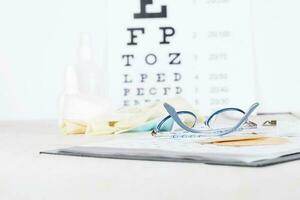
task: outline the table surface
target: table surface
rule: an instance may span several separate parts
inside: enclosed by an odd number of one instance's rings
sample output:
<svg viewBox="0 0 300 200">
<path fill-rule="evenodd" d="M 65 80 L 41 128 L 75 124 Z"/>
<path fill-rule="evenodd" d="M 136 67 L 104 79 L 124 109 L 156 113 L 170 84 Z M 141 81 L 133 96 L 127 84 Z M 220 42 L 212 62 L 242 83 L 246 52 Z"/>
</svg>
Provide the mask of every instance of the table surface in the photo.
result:
<svg viewBox="0 0 300 200">
<path fill-rule="evenodd" d="M 248 168 L 210 165 L 195 163 L 182 163 L 124 160 L 74 157 L 39 154 L 42 150 L 62 148 L 72 145 L 84 144 L 101 140 L 103 136 L 66 136 L 61 134 L 56 121 L 0 121 L 0 199 L 9 200 L 19 199 L 23 200 L 70 199 L 74 200 L 81 199 L 141 199 L 145 200 L 150 199 L 234 199 L 265 200 L 300 199 L 300 161 L 296 161 L 262 168 Z"/>
</svg>

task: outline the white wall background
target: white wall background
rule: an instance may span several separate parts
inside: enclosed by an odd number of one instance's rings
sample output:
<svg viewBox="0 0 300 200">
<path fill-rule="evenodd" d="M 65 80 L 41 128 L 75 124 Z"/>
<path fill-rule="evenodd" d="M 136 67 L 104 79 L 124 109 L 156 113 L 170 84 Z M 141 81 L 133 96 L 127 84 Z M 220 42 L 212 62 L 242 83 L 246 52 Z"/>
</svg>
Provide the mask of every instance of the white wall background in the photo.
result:
<svg viewBox="0 0 300 200">
<path fill-rule="evenodd" d="M 254 43 L 256 60 L 256 64 L 258 79 L 258 95 L 259 99 L 262 103 L 262 111 L 269 112 L 282 112 L 289 111 L 300 112 L 300 29 L 300 25 L 299 21 L 300 17 L 300 1 L 294 0 L 265 0 L 261 1 L 257 0 L 253 0 Z"/>
<path fill-rule="evenodd" d="M 62 87 L 63 68 L 68 64 L 76 62 L 76 50 L 78 42 L 78 36 L 80 32 L 91 32 L 94 41 L 98 64 L 103 62 L 103 49 L 105 37 L 104 19 L 105 15 L 105 0 L 53 0 L 49 1 L 29 0 L 25 1 L 19 0 L 1 1 L 0 3 L 0 119 L 19 119 L 56 118 L 57 113 L 56 106 L 57 99 Z M 259 98 L 262 103 L 262 111 L 272 112 L 279 111 L 300 111 L 300 25 L 299 21 L 300 17 L 300 1 L 294 0 L 253 0 L 253 20 L 255 53 L 258 76 Z"/>
<path fill-rule="evenodd" d="M 0 119 L 29 118 L 55 118 L 57 112 L 56 107 L 57 97 L 61 91 L 63 71 L 64 66 L 76 62 L 76 50 L 78 43 L 79 32 L 90 32 L 94 40 L 97 57 L 100 59 L 104 36 L 104 25 L 100 23 L 105 16 L 104 1 L 98 0 L 53 0 L 49 1 L 31 0 L 24 1 L 18 0 L 2 1 L 0 3 Z"/>
</svg>

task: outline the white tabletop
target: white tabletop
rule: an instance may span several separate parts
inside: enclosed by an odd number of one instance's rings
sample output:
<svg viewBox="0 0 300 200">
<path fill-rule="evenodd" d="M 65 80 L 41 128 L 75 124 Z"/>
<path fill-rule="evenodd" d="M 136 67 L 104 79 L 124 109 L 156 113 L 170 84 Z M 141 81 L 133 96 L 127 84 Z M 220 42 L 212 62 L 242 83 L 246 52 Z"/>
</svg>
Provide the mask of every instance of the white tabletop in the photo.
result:
<svg viewBox="0 0 300 200">
<path fill-rule="evenodd" d="M 300 199 L 300 161 L 296 161 L 262 168 L 247 168 L 223 166 L 216 166 L 203 164 L 122 160 L 91 158 L 74 157 L 38 154 L 43 150 L 62 148 L 68 146 L 101 140 L 102 136 L 65 136 L 60 133 L 57 127 L 57 122 L 53 121 L 1 121 L 0 126 L 0 199 L 7 200 L 19 199 L 23 200 L 70 199 L 74 200 L 91 199 L 136 199 L 140 200 L 155 199 L 223 199 L 234 199 L 265 200 Z"/>
</svg>

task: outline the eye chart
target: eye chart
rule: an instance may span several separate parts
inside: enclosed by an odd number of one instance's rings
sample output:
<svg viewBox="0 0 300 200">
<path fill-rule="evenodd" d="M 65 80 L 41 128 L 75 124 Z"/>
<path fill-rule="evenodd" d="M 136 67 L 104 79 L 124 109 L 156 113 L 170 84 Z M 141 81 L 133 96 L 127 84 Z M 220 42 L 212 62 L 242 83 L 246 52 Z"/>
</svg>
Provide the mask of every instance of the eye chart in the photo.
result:
<svg viewBox="0 0 300 200">
<path fill-rule="evenodd" d="M 125 0 L 109 0 L 108 5 L 108 63 L 110 86 L 110 94 L 119 106 L 127 106 L 141 104 L 179 95 L 183 96 L 190 102 L 195 104 L 203 114 L 207 114 L 216 109 L 227 106 L 238 106 L 245 109 L 255 101 L 255 87 L 251 24 L 251 0 Z"/>
</svg>

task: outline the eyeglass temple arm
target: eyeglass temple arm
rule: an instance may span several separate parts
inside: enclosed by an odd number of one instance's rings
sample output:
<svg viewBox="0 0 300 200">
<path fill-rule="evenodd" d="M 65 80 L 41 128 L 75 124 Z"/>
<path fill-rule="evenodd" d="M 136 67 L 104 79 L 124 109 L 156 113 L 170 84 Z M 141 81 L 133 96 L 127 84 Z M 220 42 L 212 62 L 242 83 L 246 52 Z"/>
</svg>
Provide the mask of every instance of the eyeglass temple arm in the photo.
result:
<svg viewBox="0 0 300 200">
<path fill-rule="evenodd" d="M 160 130 L 160 129 L 165 122 L 171 118 L 173 117 L 170 115 L 168 115 L 168 116 L 161 120 L 159 124 L 157 126 L 152 132 L 152 136 L 153 135 L 157 134 Z M 178 114 L 176 115 L 184 114 L 188 114 L 192 116 L 193 116 L 194 120 L 193 125 L 192 123 L 192 127 L 194 127 L 197 121 L 197 117 L 193 112 L 187 111 L 177 111 L 179 112 L 174 111 Z M 174 107 L 173 109 L 175 110 Z"/>
<path fill-rule="evenodd" d="M 165 108 L 169 114 L 173 119 L 181 128 L 190 132 L 197 133 L 198 133 L 198 131 L 189 127 L 184 124 L 178 116 L 176 111 L 175 108 L 173 108 L 170 104 L 166 103 L 163 104 Z"/>
<path fill-rule="evenodd" d="M 259 105 L 259 103 L 257 102 L 253 104 L 252 104 L 248 110 L 245 114 L 241 119 L 241 120 L 232 128 L 236 130 L 237 129 L 247 121 L 248 121 L 248 119 L 250 116 L 255 110 Z"/>
</svg>

